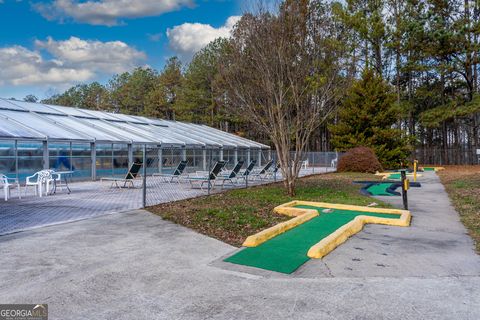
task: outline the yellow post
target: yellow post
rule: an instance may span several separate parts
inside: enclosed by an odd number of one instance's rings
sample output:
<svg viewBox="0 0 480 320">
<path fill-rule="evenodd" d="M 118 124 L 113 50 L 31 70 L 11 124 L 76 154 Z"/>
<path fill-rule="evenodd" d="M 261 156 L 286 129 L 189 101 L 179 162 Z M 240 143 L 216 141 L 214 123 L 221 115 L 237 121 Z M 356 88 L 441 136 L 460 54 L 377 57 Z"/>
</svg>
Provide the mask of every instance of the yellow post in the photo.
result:
<svg viewBox="0 0 480 320">
<path fill-rule="evenodd" d="M 417 180 L 417 166 L 418 160 L 414 160 L 414 182 L 418 181 Z"/>
</svg>

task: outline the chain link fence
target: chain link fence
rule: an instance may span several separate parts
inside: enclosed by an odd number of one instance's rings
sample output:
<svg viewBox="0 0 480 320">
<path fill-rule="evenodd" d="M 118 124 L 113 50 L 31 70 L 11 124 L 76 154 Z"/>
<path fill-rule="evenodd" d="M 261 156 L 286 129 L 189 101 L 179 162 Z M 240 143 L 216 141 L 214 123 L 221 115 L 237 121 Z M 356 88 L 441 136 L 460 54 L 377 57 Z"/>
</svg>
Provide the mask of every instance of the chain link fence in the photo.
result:
<svg viewBox="0 0 480 320">
<path fill-rule="evenodd" d="M 0 235 L 34 228 L 85 219 L 111 213 L 137 209 L 164 203 L 213 194 L 235 188 L 241 188 L 281 181 L 283 176 L 277 165 L 277 157 L 274 151 L 260 151 L 208 149 L 189 150 L 175 149 L 164 149 L 144 147 L 135 150 L 128 166 L 130 169 L 134 163 L 141 164 L 139 173 L 132 175 L 128 168 L 99 172 L 95 181 L 87 180 L 79 181 L 74 174 L 57 182 L 56 192 L 49 190 L 48 195 L 39 196 L 34 192 L 35 188 L 22 186 L 11 190 L 11 197 L 6 201 L 0 201 Z M 339 154 L 332 152 L 307 152 L 299 175 L 321 174 L 334 171 Z M 64 182 L 68 182 L 68 189 Z M 97 167 L 103 164 L 98 162 Z"/>
</svg>

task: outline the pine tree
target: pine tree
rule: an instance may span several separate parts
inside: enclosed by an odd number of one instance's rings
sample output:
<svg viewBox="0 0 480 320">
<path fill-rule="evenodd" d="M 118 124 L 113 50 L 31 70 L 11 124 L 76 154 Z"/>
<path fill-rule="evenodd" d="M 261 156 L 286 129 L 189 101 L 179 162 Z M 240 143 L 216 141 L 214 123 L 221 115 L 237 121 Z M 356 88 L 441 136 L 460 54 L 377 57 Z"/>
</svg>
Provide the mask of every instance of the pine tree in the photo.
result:
<svg viewBox="0 0 480 320">
<path fill-rule="evenodd" d="M 348 91 L 339 111 L 339 120 L 337 124 L 330 126 L 332 136 L 332 145 L 339 151 L 345 151 L 353 147 L 360 146 L 365 146 L 370 147 L 374 150 L 383 166 L 387 168 L 394 168 L 399 166 L 401 162 L 405 160 L 409 153 L 408 140 L 403 137 L 401 130 L 394 128 L 394 126 L 397 121 L 398 111 L 395 104 L 396 97 L 392 89 L 381 77 L 371 70 L 365 70 L 361 80 L 356 81 Z"/>
</svg>

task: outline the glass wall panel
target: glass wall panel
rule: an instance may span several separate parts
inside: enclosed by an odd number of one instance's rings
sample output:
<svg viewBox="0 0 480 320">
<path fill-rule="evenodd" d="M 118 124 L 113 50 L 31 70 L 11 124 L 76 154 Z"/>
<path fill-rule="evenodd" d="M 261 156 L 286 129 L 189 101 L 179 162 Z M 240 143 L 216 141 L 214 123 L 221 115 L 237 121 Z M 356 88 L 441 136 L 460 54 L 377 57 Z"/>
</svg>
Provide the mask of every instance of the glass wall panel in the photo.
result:
<svg viewBox="0 0 480 320">
<path fill-rule="evenodd" d="M 37 142 L 19 141 L 17 145 L 18 151 L 18 176 L 21 183 L 24 183 L 27 176 L 33 175 L 34 173 L 39 171 L 43 169 L 43 142 Z"/>
<path fill-rule="evenodd" d="M 208 170 L 212 169 L 214 165 L 216 162 L 221 160 L 220 153 L 220 149 L 207 149 L 206 152 L 206 161 L 207 159 L 206 165 L 206 169 Z M 224 160 L 226 160 L 225 157 Z"/>
<path fill-rule="evenodd" d="M 72 169 L 74 172 L 72 178 L 78 180 L 87 180 L 91 178 L 92 159 L 91 156 L 91 147 L 89 143 L 72 143 L 71 152 L 71 159 Z"/>
<path fill-rule="evenodd" d="M 133 161 L 136 162 L 142 162 L 143 160 L 143 145 L 133 145 L 132 147 L 133 157 Z"/>
<path fill-rule="evenodd" d="M 173 148 L 162 149 L 163 172 L 166 173 L 171 173 L 177 166 L 180 161 L 183 160 L 183 149 Z M 188 166 L 192 165 L 189 162 Z"/>
<path fill-rule="evenodd" d="M 223 149 L 223 160 L 227 161 L 226 168 L 229 169 L 233 169 L 236 163 L 235 162 L 235 149 Z"/>
<path fill-rule="evenodd" d="M 128 145 L 126 144 L 113 144 L 113 174 L 117 176 L 125 176 L 128 171 L 129 167 L 128 156 Z"/>
<path fill-rule="evenodd" d="M 247 165 L 248 167 L 248 149 L 238 149 L 237 161 L 244 161 L 246 167 Z"/>
<path fill-rule="evenodd" d="M 202 170 L 204 170 L 204 166 L 203 149 L 187 149 L 186 152 L 188 164 L 188 166 L 192 168 L 193 171 Z"/>
<path fill-rule="evenodd" d="M 107 176 L 111 176 L 114 174 L 113 167 L 113 153 L 112 144 L 96 144 L 96 173 L 97 179 Z"/>
<path fill-rule="evenodd" d="M 271 154 L 270 150 L 266 149 L 262 149 L 261 152 L 261 157 L 262 161 L 261 161 L 264 166 L 269 160 L 270 162 L 271 158 L 270 156 Z"/>
<path fill-rule="evenodd" d="M 147 174 L 159 173 L 160 171 L 160 162 L 161 164 L 159 157 L 159 147 L 155 146 L 147 146 L 146 151 L 147 153 L 146 157 L 147 165 L 146 170 L 147 168 Z"/>
<path fill-rule="evenodd" d="M 265 162 L 263 161 L 259 152 L 260 152 L 260 149 L 252 148 L 250 150 L 250 159 L 251 161 L 254 160 L 256 161 L 255 167 L 261 167 Z"/>
<path fill-rule="evenodd" d="M 58 171 L 68 171 L 72 170 L 71 155 L 71 145 L 68 141 L 64 143 L 48 143 L 49 155 L 49 168 Z"/>
<path fill-rule="evenodd" d="M 6 140 L 4 141 L 0 140 L 0 174 L 4 174 L 11 178 L 16 178 L 16 170 L 15 149 L 15 142 Z"/>
</svg>

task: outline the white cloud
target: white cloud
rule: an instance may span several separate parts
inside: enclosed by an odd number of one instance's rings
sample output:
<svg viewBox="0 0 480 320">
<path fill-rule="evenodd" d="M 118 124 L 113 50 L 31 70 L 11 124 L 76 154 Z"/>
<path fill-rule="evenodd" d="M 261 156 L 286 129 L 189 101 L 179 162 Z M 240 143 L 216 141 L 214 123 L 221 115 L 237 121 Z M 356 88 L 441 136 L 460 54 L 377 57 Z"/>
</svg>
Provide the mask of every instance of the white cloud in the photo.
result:
<svg viewBox="0 0 480 320">
<path fill-rule="evenodd" d="M 72 0 L 55 0 L 50 3 L 38 3 L 34 4 L 34 8 L 42 14 L 46 18 L 50 20 L 63 20 L 66 18 L 71 18 L 75 21 L 95 25 L 105 25 L 110 26 L 120 24 L 118 19 L 125 18 L 134 18 L 160 15 L 164 13 L 178 10 L 184 7 L 194 7 L 194 0 L 106 0 L 94 1 L 90 0 L 86 1 Z"/>
<path fill-rule="evenodd" d="M 119 73 L 134 68 L 138 62 L 146 59 L 145 53 L 137 50 L 120 41 L 105 42 L 90 40 L 83 40 L 76 37 L 70 37 L 70 39 L 62 41 L 56 41 L 49 37 L 46 41 L 36 41 L 35 43 L 38 48 L 44 49 L 61 61 L 69 65 L 80 66 L 92 70 L 97 70 L 106 73 Z"/>
<path fill-rule="evenodd" d="M 239 20 L 241 16 L 230 16 L 222 27 L 216 28 L 208 24 L 194 23 L 186 23 L 167 29 L 167 34 L 171 48 L 181 56 L 187 59 L 194 55 L 193 54 L 201 49 L 214 40 L 221 37 L 225 38 L 230 37 L 233 27 Z"/>
<path fill-rule="evenodd" d="M 89 80 L 105 74 L 110 75 L 114 73 L 127 71 L 138 65 L 138 63 L 146 59 L 145 54 L 132 48 L 120 41 L 104 42 L 89 40 L 83 40 L 72 36 L 69 40 L 57 41 L 50 38 L 45 41 L 36 41 L 36 50 L 30 50 L 21 46 L 15 46 L 0 48 L 0 85 L 41 85 L 46 86 L 71 84 Z M 48 52 L 53 57 L 49 59 L 45 58 L 44 51 Z"/>
</svg>

